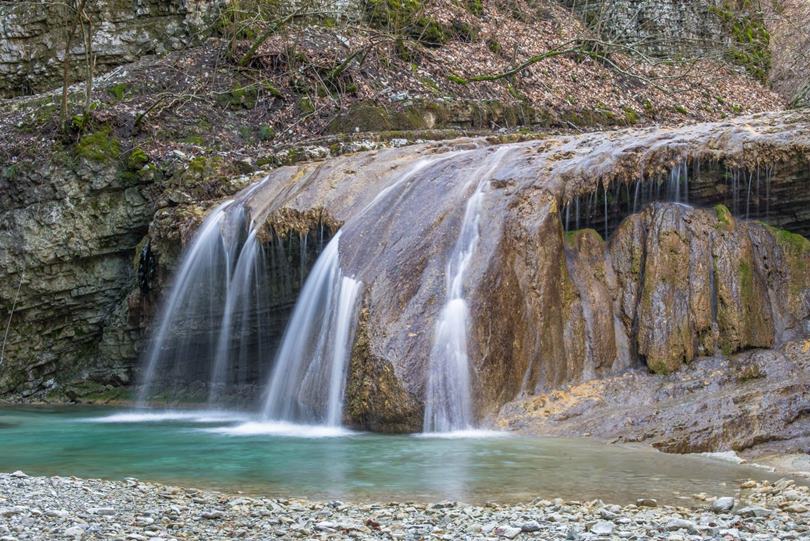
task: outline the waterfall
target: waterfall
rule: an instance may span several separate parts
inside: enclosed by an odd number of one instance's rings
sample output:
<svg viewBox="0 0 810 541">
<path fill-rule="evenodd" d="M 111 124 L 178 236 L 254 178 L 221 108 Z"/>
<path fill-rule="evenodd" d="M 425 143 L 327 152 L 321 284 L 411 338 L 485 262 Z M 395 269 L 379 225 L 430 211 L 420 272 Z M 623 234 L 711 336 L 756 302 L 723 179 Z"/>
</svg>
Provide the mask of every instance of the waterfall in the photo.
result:
<svg viewBox="0 0 810 541">
<path fill-rule="evenodd" d="M 565 232 L 582 228 L 601 229 L 603 238 L 607 239 L 627 215 L 642 211 L 648 204 L 658 201 L 665 201 L 689 206 L 690 165 L 689 158 L 683 157 L 663 175 L 645 177 L 643 172 L 632 182 L 611 181 L 604 179 L 596 181 L 594 188 L 588 192 L 586 199 L 584 194 L 575 194 L 562 204 L 561 222 Z M 694 159 L 693 180 L 699 181 L 699 162 Z M 584 198 L 583 211 L 580 214 L 580 197 Z M 730 194 L 738 181 L 734 180 L 728 191 Z M 749 181 L 749 199 L 752 188 Z M 599 202 L 600 190 L 603 199 Z M 570 215 L 573 209 L 573 220 Z M 729 179 L 733 178 L 729 172 Z"/>
<path fill-rule="evenodd" d="M 249 368 L 270 361 L 264 338 L 267 332 L 271 295 L 267 262 L 269 255 L 276 270 L 282 269 L 287 260 L 282 238 L 273 235 L 273 246 L 266 255 L 254 224 L 248 222 L 244 204 L 229 201 L 219 206 L 206 218 L 183 257 L 169 299 L 165 304 L 148 352 L 138 406 L 145 406 L 157 385 L 175 379 L 184 384 L 207 383 L 207 403 L 209 407 L 220 406 L 227 398 L 227 391 L 235 384 L 243 384 L 256 377 Z M 343 275 L 339 265 L 339 232 L 326 246 L 305 283 L 277 353 L 267 388 L 263 412 L 267 418 L 292 422 L 320 423 L 336 426 L 340 423 L 361 282 Z M 298 235 L 300 254 L 297 268 L 303 280 L 308 234 Z M 292 277 L 289 272 L 277 272 L 282 295 L 292 295 Z"/>
<path fill-rule="evenodd" d="M 227 380 L 227 371 L 229 364 L 232 338 L 235 330 L 234 317 L 240 315 L 242 320 L 238 334 L 237 347 L 247 331 L 245 322 L 249 316 L 249 305 L 253 298 L 251 294 L 255 284 L 253 278 L 257 271 L 257 255 L 262 248 L 256 238 L 257 231 L 252 228 L 239 254 L 235 268 L 228 280 L 226 286 L 226 299 L 216 349 L 212 374 L 210 379 L 208 404 L 215 405 L 221 397 L 224 390 L 224 385 Z"/>
<path fill-rule="evenodd" d="M 263 410 L 264 417 L 270 420 L 336 426 L 340 425 L 347 372 L 351 350 L 361 283 L 342 274 L 339 262 L 339 231 L 327 245 L 315 264 L 300 294 L 276 357 L 268 384 Z"/>
<path fill-rule="evenodd" d="M 256 379 L 250 368 L 270 362 L 265 342 L 271 298 L 267 260 L 271 260 L 283 296 L 292 295 L 292 275 L 284 270 L 287 259 L 282 238 L 273 235 L 274 246 L 266 254 L 253 223 L 248 223 L 244 204 L 227 201 L 212 211 L 202 224 L 182 259 L 168 300 L 165 304 L 147 354 L 142 384 L 137 405 L 144 408 L 157 386 L 177 381 L 179 385 L 207 384 L 207 403 L 209 407 L 222 406 L 232 385 Z M 339 233 L 327 244 L 304 285 L 277 353 L 268 383 L 262 412 L 269 420 L 340 425 L 361 282 L 342 274 L 339 264 Z M 296 268 L 304 279 L 308 233 L 298 235 L 300 255 Z M 170 386 L 173 400 L 180 397 Z M 321 243 L 324 236 L 322 228 L 317 237 Z"/>
<path fill-rule="evenodd" d="M 194 328 L 195 318 L 206 314 L 211 315 L 216 309 L 217 292 L 226 286 L 220 267 L 225 263 L 226 256 L 220 229 L 231 201 L 226 201 L 211 212 L 199 229 L 183 257 L 168 299 L 164 304 L 158 319 L 159 323 L 147 350 L 145 370 L 142 376 L 141 387 L 136 404 L 141 407 L 146 405 L 150 393 L 154 388 L 159 365 L 163 368 L 172 363 L 175 373 L 184 362 L 183 356 L 213 354 L 206 346 L 197 344 L 188 333 L 188 327 Z M 165 378 L 166 374 L 160 373 L 161 378 Z"/>
<path fill-rule="evenodd" d="M 200 227 L 183 255 L 167 301 L 163 305 L 145 357 L 145 368 L 136 405 L 144 408 L 151 399 L 164 393 L 166 399 L 206 403 L 210 407 L 220 406 L 227 400 L 247 398 L 237 393 L 228 393 L 236 385 L 247 385 L 261 370 L 261 363 L 268 353 L 265 337 L 271 325 L 267 318 L 270 300 L 266 290 L 268 271 L 265 251 L 257 237 L 258 231 L 247 219 L 246 209 L 241 202 L 227 201 L 211 212 Z"/>
<path fill-rule="evenodd" d="M 470 379 L 470 368 L 467 347 L 467 329 L 469 325 L 469 311 L 463 285 L 464 276 L 474 254 L 480 237 L 479 228 L 484 192 L 488 179 L 500 162 L 505 150 L 499 148 L 473 175 L 473 179 L 479 179 L 474 192 L 467 202 L 459 234 L 447 264 L 445 280 L 446 300 L 435 325 L 433 343 L 430 355 L 427 379 L 423 431 L 428 432 L 445 432 L 470 429 L 474 424 Z"/>
</svg>

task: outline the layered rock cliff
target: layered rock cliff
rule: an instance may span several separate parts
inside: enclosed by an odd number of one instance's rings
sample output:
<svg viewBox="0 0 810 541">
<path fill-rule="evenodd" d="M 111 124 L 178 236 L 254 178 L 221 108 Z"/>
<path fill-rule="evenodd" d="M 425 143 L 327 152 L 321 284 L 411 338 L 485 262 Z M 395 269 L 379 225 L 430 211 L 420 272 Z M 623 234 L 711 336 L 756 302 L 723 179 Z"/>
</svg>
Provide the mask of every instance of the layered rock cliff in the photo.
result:
<svg viewBox="0 0 810 541">
<path fill-rule="evenodd" d="M 225 2 L 218 0 L 137 1 L 103 0 L 87 3 L 86 13 L 92 22 L 91 39 L 94 69 L 97 75 L 150 54 L 159 54 L 173 50 L 184 49 L 199 43 L 211 33 L 211 26 Z M 0 97 L 39 93 L 59 86 L 63 80 L 65 51 L 68 30 L 76 16 L 67 3 L 49 2 L 0 2 Z M 78 31 L 67 54 L 70 59 L 70 80 L 84 79 L 86 51 L 83 38 Z"/>
</svg>

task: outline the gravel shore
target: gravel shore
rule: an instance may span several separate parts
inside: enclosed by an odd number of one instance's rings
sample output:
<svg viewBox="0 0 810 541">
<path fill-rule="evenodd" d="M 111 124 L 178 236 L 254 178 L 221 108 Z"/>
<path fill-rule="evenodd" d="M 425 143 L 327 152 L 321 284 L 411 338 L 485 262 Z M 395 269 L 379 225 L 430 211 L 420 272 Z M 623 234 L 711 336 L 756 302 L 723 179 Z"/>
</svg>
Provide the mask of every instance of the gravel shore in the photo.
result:
<svg viewBox="0 0 810 541">
<path fill-rule="evenodd" d="M 136 480 L 112 481 L 58 477 L 31 477 L 22 472 L 0 473 L 0 541 L 60 539 L 73 540 L 140 540 L 144 541 L 246 539 L 543 539 L 590 540 L 612 539 L 686 541 L 702 539 L 723 540 L 810 540 L 810 489 L 785 479 L 774 483 L 744 482 L 734 499 L 699 495 L 705 503 L 701 508 L 658 506 L 654 500 L 639 500 L 636 505 L 618 506 L 597 501 L 587 502 L 537 500 L 528 504 L 479 506 L 448 502 L 430 504 L 402 503 L 349 504 L 338 501 L 324 502 L 295 499 L 271 499 L 147 483 Z"/>
</svg>

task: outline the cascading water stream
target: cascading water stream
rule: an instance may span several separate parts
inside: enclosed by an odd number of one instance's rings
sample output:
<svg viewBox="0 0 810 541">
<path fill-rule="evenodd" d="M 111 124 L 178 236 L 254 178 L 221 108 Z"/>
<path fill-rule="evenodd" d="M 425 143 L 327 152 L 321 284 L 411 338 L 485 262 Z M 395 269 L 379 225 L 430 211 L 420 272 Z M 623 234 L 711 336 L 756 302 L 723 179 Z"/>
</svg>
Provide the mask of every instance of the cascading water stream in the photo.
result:
<svg viewBox="0 0 810 541">
<path fill-rule="evenodd" d="M 158 326 L 149 345 L 137 406 L 146 407 L 152 395 L 165 391 L 168 400 L 206 401 L 209 407 L 217 407 L 236 396 L 226 396 L 233 385 L 247 384 L 253 370 L 261 372 L 260 363 L 267 353 L 263 337 L 270 327 L 266 317 L 269 307 L 265 286 L 268 275 L 264 250 L 257 238 L 258 232 L 252 223 L 248 224 L 244 202 L 227 201 L 218 207 L 206 218 L 183 256 L 168 300 L 160 313 Z M 203 397 L 199 392 L 202 388 L 207 392 Z"/>
<path fill-rule="evenodd" d="M 352 346 L 356 311 L 361 285 L 359 281 L 343 275 L 340 269 L 339 248 L 340 231 L 327 245 L 312 270 L 297 301 L 276 358 L 267 388 L 263 411 L 264 416 L 267 420 L 340 426 L 348 361 Z"/>
<path fill-rule="evenodd" d="M 429 361 L 423 428 L 424 432 L 447 432 L 472 429 L 474 423 L 470 379 L 470 367 L 467 349 L 467 331 L 469 324 L 469 312 L 463 285 L 465 273 L 475 252 L 480 237 L 479 228 L 484 192 L 490 177 L 502 159 L 505 149 L 498 149 L 471 177 L 478 180 L 475 190 L 467 202 L 459 234 L 446 267 L 446 300 L 435 326 L 434 339 Z"/>
<path fill-rule="evenodd" d="M 283 239 L 274 235 L 266 254 L 253 222 L 248 225 L 246 202 L 263 182 L 244 193 L 238 202 L 229 201 L 218 207 L 206 218 L 184 256 L 169 301 L 165 304 L 148 354 L 138 406 L 146 406 L 158 383 L 165 383 L 167 371 L 176 372 L 179 385 L 189 384 L 189 372 L 194 370 L 195 383 L 207 382 L 207 403 L 210 409 L 222 405 L 234 383 L 246 383 L 250 362 L 272 366 L 265 390 L 261 413 L 266 420 L 300 424 L 318 424 L 337 428 L 341 423 L 347 374 L 362 283 L 341 272 L 339 253 L 340 232 L 323 248 L 323 229 L 321 225 L 317 244 L 322 250 L 299 295 L 272 365 L 262 345 L 267 323 L 261 321 L 268 311 L 268 297 L 274 294 L 268 289 L 269 268 L 277 270 L 288 261 Z M 363 208 L 358 215 L 363 215 L 428 165 L 449 159 L 457 152 L 440 157 L 419 160 Z M 282 297 L 292 296 L 293 288 L 290 273 L 284 272 L 273 278 Z M 301 252 L 297 267 L 303 280 L 307 257 L 308 233 L 298 235 Z M 244 343 L 255 339 L 259 349 L 249 351 Z M 176 389 L 169 389 L 168 398 L 177 399 Z M 186 332 L 190 320 L 196 333 Z"/>
<path fill-rule="evenodd" d="M 214 364 L 210 380 L 208 404 L 213 406 L 221 399 L 224 391 L 224 383 L 227 379 L 227 370 L 229 362 L 232 337 L 234 329 L 233 316 L 241 316 L 243 321 L 247 318 L 248 307 L 251 301 L 251 291 L 254 285 L 253 276 L 257 271 L 257 255 L 261 248 L 256 238 L 257 232 L 256 228 L 251 228 L 247 238 L 239 253 L 235 268 L 227 281 L 226 300 L 224 307 L 222 322 L 217 342 Z M 244 333 L 244 329 L 240 330 L 240 339 Z"/>
<path fill-rule="evenodd" d="M 348 367 L 353 342 L 357 311 L 362 285 L 360 281 L 344 275 L 340 267 L 339 246 L 341 235 L 339 231 L 325 247 L 315 264 L 296 302 L 294 310 L 277 353 L 266 389 L 263 413 L 265 420 L 309 424 L 321 424 L 334 428 L 341 425 Z M 407 183 L 414 175 L 428 166 L 448 159 L 459 152 L 451 152 L 444 156 L 418 160 L 390 185 L 383 189 L 366 205 L 362 208 L 355 219 L 361 217 Z"/>
<path fill-rule="evenodd" d="M 153 390 L 158 366 L 165 354 L 163 350 L 171 341 L 172 335 L 176 335 L 180 326 L 194 314 L 203 312 L 203 304 L 206 300 L 210 302 L 211 298 L 205 299 L 205 294 L 199 296 L 201 286 L 206 286 L 211 293 L 224 285 L 219 282 L 214 263 L 224 258 L 224 251 L 220 229 L 227 208 L 233 201 L 226 201 L 209 214 L 198 231 L 187 252 L 183 257 L 168 300 L 164 305 L 159 318 L 160 323 L 147 351 L 146 362 L 136 406 L 146 407 L 149 397 L 149 393 Z M 174 344 L 175 350 L 172 355 L 189 353 L 188 344 Z M 209 304 L 206 311 L 210 313 L 214 305 Z"/>
</svg>

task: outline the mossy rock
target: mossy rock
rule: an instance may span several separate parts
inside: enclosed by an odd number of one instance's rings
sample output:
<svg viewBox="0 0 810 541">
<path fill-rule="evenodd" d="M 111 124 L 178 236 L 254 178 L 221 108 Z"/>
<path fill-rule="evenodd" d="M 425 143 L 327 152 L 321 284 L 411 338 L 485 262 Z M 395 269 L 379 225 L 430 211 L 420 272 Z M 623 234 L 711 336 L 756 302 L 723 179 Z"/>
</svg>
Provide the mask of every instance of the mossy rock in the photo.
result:
<svg viewBox="0 0 810 541">
<path fill-rule="evenodd" d="M 437 21 L 427 17 L 420 17 L 415 24 L 410 30 L 409 35 L 414 39 L 428 47 L 439 47 L 447 42 L 454 31 L 447 28 Z"/>
<path fill-rule="evenodd" d="M 810 255 L 810 239 L 798 234 L 783 229 L 768 227 L 778 244 L 782 247 L 784 251 L 792 255 L 801 256 Z"/>
<path fill-rule="evenodd" d="M 229 91 L 218 95 L 216 99 L 221 106 L 233 109 L 253 109 L 256 105 L 259 94 L 259 88 L 255 85 L 249 85 L 245 86 L 235 86 Z"/>
<path fill-rule="evenodd" d="M 640 116 L 634 109 L 629 107 L 624 107 L 625 122 L 629 125 L 633 125 L 637 124 L 640 120 Z"/>
<path fill-rule="evenodd" d="M 717 218 L 718 223 L 716 227 L 718 229 L 729 231 L 733 230 L 735 226 L 735 220 L 730 210 L 724 204 L 718 204 L 713 207 Z"/>
<path fill-rule="evenodd" d="M 118 83 L 111 86 L 107 89 L 108 93 L 114 98 L 118 101 L 123 100 L 127 93 L 129 89 L 129 84 L 121 82 L 123 83 Z"/>
<path fill-rule="evenodd" d="M 143 168 L 150 160 L 148 154 L 140 148 L 137 147 L 131 151 L 127 159 L 127 168 L 133 171 L 137 171 Z"/>
<path fill-rule="evenodd" d="M 114 161 L 118 159 L 121 152 L 120 143 L 113 137 L 109 128 L 105 128 L 95 132 L 87 134 L 81 137 L 75 147 L 76 155 L 87 160 L 103 163 Z"/>
<path fill-rule="evenodd" d="M 770 34 L 765 24 L 761 9 L 751 0 L 725 0 L 722 4 L 709 7 L 709 11 L 718 17 L 723 23 L 733 40 L 727 52 L 728 58 L 734 63 L 741 66 L 753 77 L 763 82 L 767 82 L 772 62 L 770 46 Z"/>
<path fill-rule="evenodd" d="M 391 130 L 393 127 L 391 117 L 387 110 L 383 107 L 367 103 L 360 103 L 350 108 L 348 112 L 339 116 L 330 123 L 327 129 L 330 133 L 350 133 L 356 131 L 376 131 Z"/>
<path fill-rule="evenodd" d="M 616 125 L 618 123 L 616 114 L 609 110 L 600 108 L 590 108 L 577 110 L 570 109 L 559 112 L 554 120 L 554 124 L 560 124 L 564 126 L 573 125 L 577 127 L 592 127 Z"/>
<path fill-rule="evenodd" d="M 789 293 L 791 297 L 788 301 L 797 306 L 804 305 L 805 291 L 810 288 L 810 244 L 810 240 L 802 235 L 768 225 L 766 227 L 782 250 L 786 267 L 789 273 Z"/>
<path fill-rule="evenodd" d="M 564 235 L 565 242 L 568 246 L 573 247 L 584 241 L 600 244 L 604 243 L 604 240 L 600 233 L 594 229 L 590 228 L 585 228 L 581 229 L 566 231 Z"/>
</svg>

